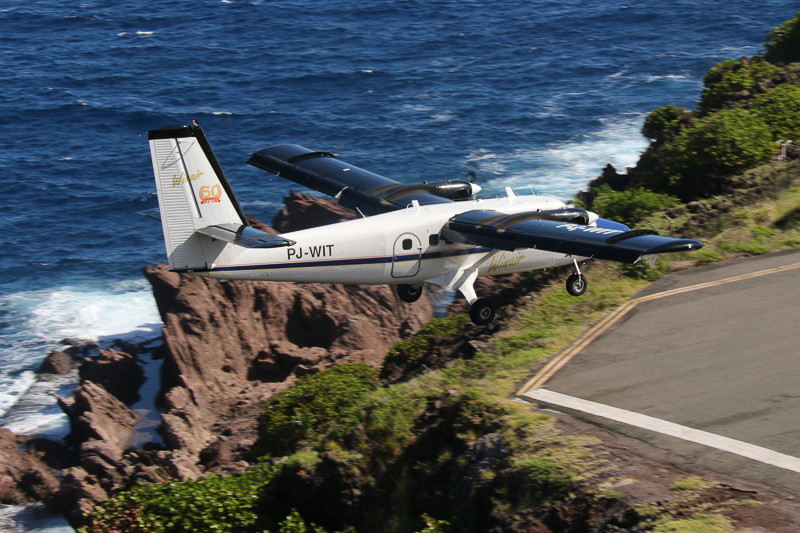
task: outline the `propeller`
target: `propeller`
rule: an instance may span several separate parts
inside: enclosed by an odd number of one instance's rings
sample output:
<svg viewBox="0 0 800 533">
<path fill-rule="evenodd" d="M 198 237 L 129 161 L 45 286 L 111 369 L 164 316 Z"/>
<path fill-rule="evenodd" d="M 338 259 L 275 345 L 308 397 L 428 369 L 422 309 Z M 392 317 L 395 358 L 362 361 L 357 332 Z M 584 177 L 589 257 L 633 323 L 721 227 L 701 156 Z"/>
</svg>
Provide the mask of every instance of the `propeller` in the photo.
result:
<svg viewBox="0 0 800 533">
<path fill-rule="evenodd" d="M 477 169 L 478 165 L 476 161 L 469 161 L 469 165 L 470 167 L 467 173 L 468 180 L 470 184 L 471 190 L 470 198 L 474 200 L 479 192 L 482 190 L 482 187 L 476 183 L 477 177 Z"/>
</svg>

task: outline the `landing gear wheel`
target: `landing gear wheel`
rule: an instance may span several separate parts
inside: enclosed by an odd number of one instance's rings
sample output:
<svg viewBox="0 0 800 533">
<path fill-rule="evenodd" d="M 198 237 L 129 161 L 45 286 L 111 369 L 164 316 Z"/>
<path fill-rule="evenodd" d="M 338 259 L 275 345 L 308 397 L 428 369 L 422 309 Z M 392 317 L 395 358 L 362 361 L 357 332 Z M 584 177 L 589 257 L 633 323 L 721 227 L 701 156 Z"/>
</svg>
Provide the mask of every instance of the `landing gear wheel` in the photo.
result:
<svg viewBox="0 0 800 533">
<path fill-rule="evenodd" d="M 478 325 L 485 325 L 493 320 L 495 313 L 495 308 L 487 298 L 480 298 L 472 304 L 470 311 L 470 315 L 472 322 Z"/>
<path fill-rule="evenodd" d="M 573 274 L 566 280 L 566 289 L 569 294 L 573 296 L 580 296 L 586 291 L 587 287 L 587 282 L 585 277 L 581 274 Z"/>
<path fill-rule="evenodd" d="M 417 301 L 422 295 L 422 287 L 409 284 L 398 284 L 397 287 L 397 293 L 401 300 L 410 303 Z"/>
</svg>

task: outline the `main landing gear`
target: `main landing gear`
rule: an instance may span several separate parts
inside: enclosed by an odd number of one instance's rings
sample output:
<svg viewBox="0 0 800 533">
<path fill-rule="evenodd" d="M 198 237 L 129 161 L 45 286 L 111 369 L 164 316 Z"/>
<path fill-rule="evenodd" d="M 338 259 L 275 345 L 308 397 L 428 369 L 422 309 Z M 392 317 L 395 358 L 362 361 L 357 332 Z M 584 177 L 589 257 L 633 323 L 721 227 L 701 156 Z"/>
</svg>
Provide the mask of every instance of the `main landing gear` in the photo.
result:
<svg viewBox="0 0 800 533">
<path fill-rule="evenodd" d="M 397 287 L 397 293 L 401 300 L 410 303 L 416 302 L 422 294 L 422 290 L 423 290 L 421 285 L 403 284 L 399 284 Z"/>
<path fill-rule="evenodd" d="M 472 268 L 454 273 L 451 277 L 438 279 L 433 282 L 460 291 L 470 304 L 470 317 L 473 323 L 480 325 L 485 325 L 491 322 L 495 317 L 496 309 L 488 298 L 478 298 L 473 287 L 474 282 L 477 277 L 477 270 L 480 263 L 476 263 Z M 574 267 L 573 272 L 566 281 L 566 288 L 568 293 L 573 296 L 579 296 L 585 293 L 588 285 L 586 278 L 581 272 L 577 260 L 573 260 Z M 422 293 L 422 285 L 410 284 L 398 284 L 397 289 L 397 294 L 403 301 L 412 303 L 418 300 Z"/>
<path fill-rule="evenodd" d="M 484 325 L 492 321 L 495 315 L 495 308 L 488 298 L 475 298 L 470 307 L 470 315 L 471 319 L 475 324 Z M 405 284 L 400 284 L 395 287 L 400 299 L 409 303 L 413 303 L 419 299 L 423 290 L 421 285 Z"/>
<path fill-rule="evenodd" d="M 492 321 L 495 315 L 495 308 L 487 298 L 479 298 L 471 304 L 470 315 L 472 322 L 478 325 L 485 325 Z"/>
</svg>

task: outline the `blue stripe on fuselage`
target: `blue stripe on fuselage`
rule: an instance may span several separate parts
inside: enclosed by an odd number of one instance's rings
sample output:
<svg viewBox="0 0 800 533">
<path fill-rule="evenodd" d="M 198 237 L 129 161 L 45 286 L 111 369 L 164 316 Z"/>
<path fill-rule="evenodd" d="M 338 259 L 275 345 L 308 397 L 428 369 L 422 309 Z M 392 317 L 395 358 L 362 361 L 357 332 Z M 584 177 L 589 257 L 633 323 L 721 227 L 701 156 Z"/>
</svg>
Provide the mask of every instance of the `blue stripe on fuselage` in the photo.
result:
<svg viewBox="0 0 800 533">
<path fill-rule="evenodd" d="M 485 247 L 474 247 L 476 248 L 453 250 L 443 250 L 431 252 L 426 252 L 421 255 L 417 254 L 410 254 L 357 258 L 331 259 L 315 261 L 295 261 L 291 262 L 221 266 L 209 268 L 181 269 L 174 270 L 175 272 L 192 273 L 201 273 L 230 272 L 254 270 L 279 270 L 301 268 L 314 268 L 358 266 L 420 260 L 438 259 L 489 252 L 493 250 Z"/>
</svg>

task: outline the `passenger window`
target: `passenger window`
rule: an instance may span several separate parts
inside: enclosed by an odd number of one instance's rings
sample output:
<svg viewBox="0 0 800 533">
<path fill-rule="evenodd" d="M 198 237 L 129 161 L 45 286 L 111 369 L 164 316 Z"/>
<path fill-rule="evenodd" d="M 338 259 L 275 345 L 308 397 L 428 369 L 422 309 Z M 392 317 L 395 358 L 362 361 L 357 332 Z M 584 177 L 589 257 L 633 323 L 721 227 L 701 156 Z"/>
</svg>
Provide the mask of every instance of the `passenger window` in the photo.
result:
<svg viewBox="0 0 800 533">
<path fill-rule="evenodd" d="M 412 247 L 412 240 L 410 239 L 404 239 L 402 242 L 402 248 L 405 250 L 410 250 Z"/>
<path fill-rule="evenodd" d="M 439 235 L 437 234 L 431 234 L 429 237 L 429 245 L 432 246 L 437 246 L 439 243 Z"/>
</svg>

